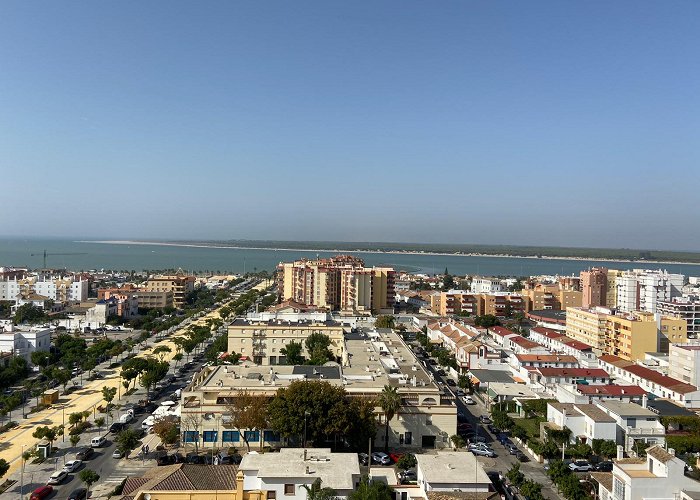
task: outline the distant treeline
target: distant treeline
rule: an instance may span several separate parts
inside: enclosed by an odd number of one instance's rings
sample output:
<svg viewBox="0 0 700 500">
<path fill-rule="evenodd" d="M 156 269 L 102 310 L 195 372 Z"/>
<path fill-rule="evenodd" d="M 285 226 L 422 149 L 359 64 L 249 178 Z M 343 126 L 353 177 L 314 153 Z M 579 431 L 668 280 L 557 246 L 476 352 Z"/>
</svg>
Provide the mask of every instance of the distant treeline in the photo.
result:
<svg viewBox="0 0 700 500">
<path fill-rule="evenodd" d="M 502 245 L 456 244 L 373 242 L 297 241 L 253 240 L 208 241 L 176 241 L 171 243 L 192 244 L 206 244 L 250 248 L 283 248 L 304 250 L 351 251 L 408 252 L 415 252 L 461 254 L 506 255 L 522 257 L 554 257 L 635 261 L 658 261 L 700 263 L 700 252 L 653 250 L 592 248 Z"/>
</svg>

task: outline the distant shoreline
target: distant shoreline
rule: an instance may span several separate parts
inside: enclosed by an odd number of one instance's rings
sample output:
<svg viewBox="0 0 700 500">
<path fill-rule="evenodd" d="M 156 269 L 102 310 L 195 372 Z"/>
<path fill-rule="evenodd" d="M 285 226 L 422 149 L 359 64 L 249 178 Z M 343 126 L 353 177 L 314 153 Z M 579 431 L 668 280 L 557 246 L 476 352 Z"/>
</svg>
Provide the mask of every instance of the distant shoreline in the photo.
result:
<svg viewBox="0 0 700 500">
<path fill-rule="evenodd" d="M 375 254 L 422 255 L 435 256 L 509 258 L 545 260 L 589 261 L 594 262 L 628 263 L 651 264 L 684 265 L 700 266 L 700 263 L 694 262 L 651 260 L 617 259 L 611 258 L 545 255 L 537 256 L 528 256 L 508 254 L 493 254 L 469 252 L 445 252 L 402 250 L 376 250 L 358 249 L 308 248 L 302 249 L 298 248 L 227 245 L 201 242 L 197 244 L 192 243 L 159 242 L 131 240 L 78 240 L 77 243 L 124 245 L 162 246 L 174 247 L 253 250 L 274 251 L 344 253 Z"/>
</svg>

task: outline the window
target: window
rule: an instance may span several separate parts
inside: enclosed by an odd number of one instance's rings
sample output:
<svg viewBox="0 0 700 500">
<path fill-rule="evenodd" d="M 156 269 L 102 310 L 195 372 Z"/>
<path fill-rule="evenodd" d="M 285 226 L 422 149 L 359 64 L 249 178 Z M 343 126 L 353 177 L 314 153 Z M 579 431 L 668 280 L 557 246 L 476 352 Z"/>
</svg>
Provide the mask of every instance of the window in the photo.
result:
<svg viewBox="0 0 700 500">
<path fill-rule="evenodd" d="M 240 435 L 238 431 L 223 431 L 222 436 L 222 441 L 223 443 L 238 442 L 240 441 Z"/>
<path fill-rule="evenodd" d="M 412 432 L 405 432 L 404 437 L 404 442 L 407 446 L 408 445 L 412 444 Z"/>
<path fill-rule="evenodd" d="M 260 439 L 260 433 L 257 429 L 253 431 L 245 431 L 245 440 L 249 442 L 258 442 Z"/>
<path fill-rule="evenodd" d="M 276 491 L 268 491 L 267 494 L 267 499 L 270 500 L 275 500 L 276 498 Z"/>
<path fill-rule="evenodd" d="M 285 484 L 284 487 L 284 491 L 285 495 L 294 495 L 295 493 L 295 485 L 293 484 Z"/>
<path fill-rule="evenodd" d="M 263 432 L 264 441 L 269 442 L 279 442 L 280 440 L 280 434 L 276 432 L 268 430 L 267 430 Z"/>
<path fill-rule="evenodd" d="M 199 439 L 199 435 L 198 431 L 185 431 L 183 434 L 183 441 L 186 442 L 197 442 Z"/>
<path fill-rule="evenodd" d="M 625 500 L 625 486 L 624 482 L 617 478 L 614 478 L 613 496 L 617 500 Z"/>
</svg>

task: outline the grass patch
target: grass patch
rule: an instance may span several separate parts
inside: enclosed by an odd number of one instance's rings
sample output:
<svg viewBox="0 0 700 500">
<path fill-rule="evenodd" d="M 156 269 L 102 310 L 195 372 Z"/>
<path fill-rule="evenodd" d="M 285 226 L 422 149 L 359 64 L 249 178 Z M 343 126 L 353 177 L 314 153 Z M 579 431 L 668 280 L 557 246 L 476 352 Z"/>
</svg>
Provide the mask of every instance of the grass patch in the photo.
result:
<svg viewBox="0 0 700 500">
<path fill-rule="evenodd" d="M 532 438 L 540 438 L 540 423 L 546 421 L 546 418 L 542 417 L 532 417 L 530 418 L 524 418 L 514 419 L 515 425 L 525 430 L 529 439 Z"/>
</svg>

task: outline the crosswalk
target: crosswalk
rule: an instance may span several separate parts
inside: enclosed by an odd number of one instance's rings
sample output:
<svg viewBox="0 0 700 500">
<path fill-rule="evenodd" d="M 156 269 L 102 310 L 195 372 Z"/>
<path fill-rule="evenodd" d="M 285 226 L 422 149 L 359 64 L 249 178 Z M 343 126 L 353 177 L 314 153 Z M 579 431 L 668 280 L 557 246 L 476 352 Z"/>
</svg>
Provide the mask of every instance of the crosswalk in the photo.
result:
<svg viewBox="0 0 700 500">
<path fill-rule="evenodd" d="M 130 460 L 126 461 L 121 460 L 117 467 L 104 478 L 104 482 L 109 483 L 120 483 L 128 477 L 140 476 L 155 465 L 153 460 L 148 460 L 144 463 Z"/>
</svg>

